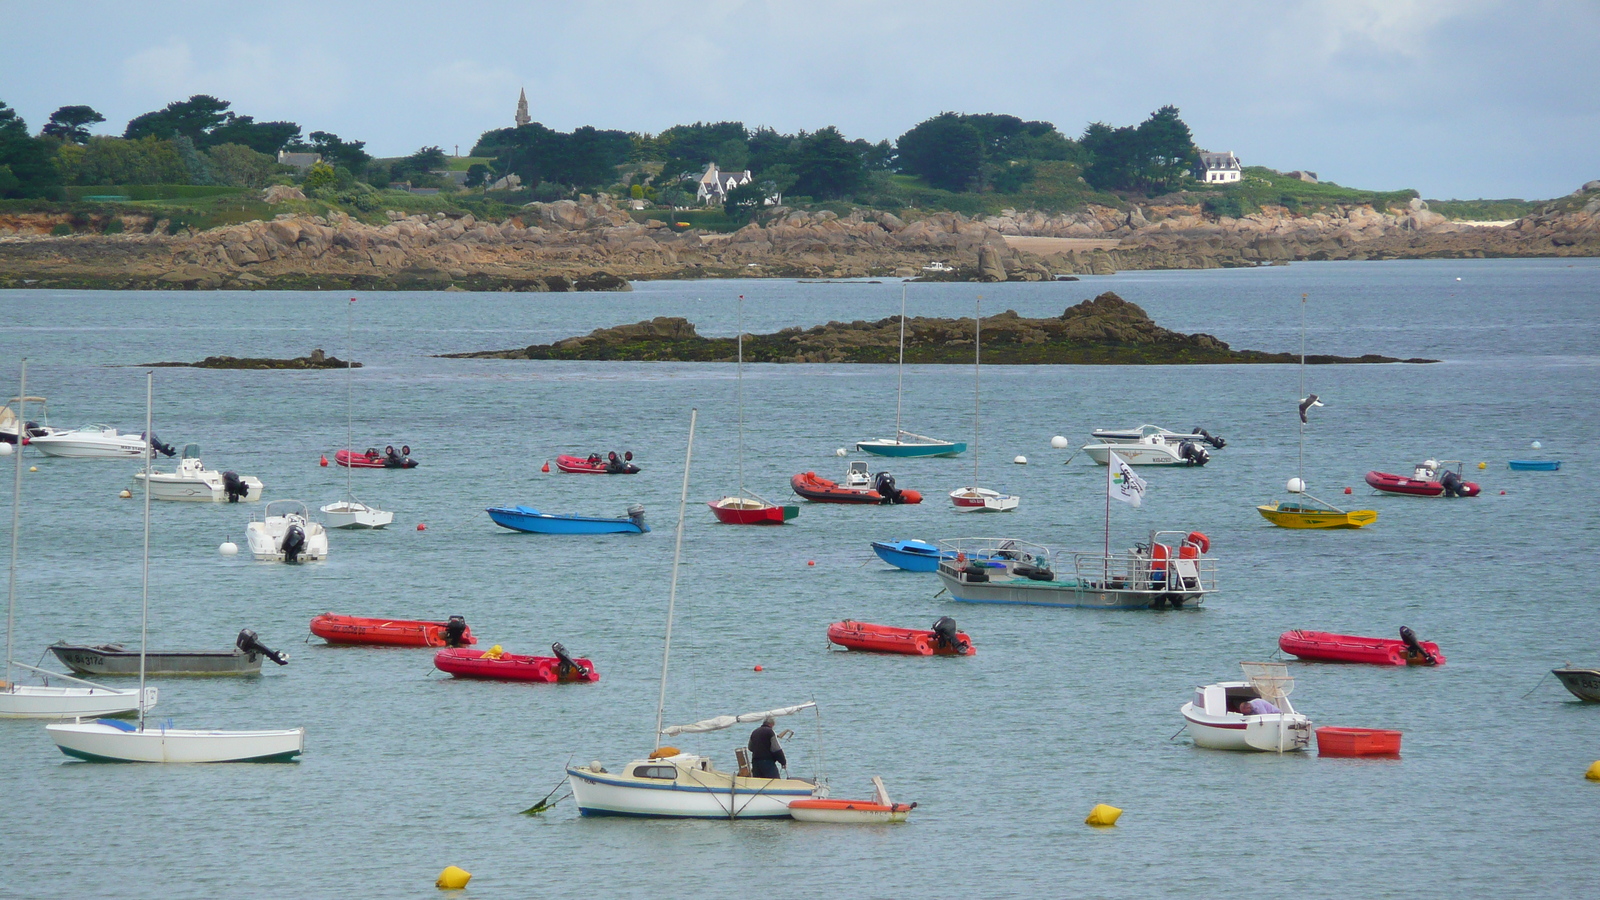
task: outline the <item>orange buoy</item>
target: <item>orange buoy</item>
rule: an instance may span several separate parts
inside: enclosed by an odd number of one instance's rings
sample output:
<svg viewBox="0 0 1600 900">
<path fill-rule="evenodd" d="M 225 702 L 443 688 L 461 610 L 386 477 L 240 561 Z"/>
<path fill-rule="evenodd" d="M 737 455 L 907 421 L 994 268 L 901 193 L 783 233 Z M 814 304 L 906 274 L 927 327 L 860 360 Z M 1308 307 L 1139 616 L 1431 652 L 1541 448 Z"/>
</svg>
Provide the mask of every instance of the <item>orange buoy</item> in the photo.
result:
<svg viewBox="0 0 1600 900">
<path fill-rule="evenodd" d="M 549 462 L 550 461 L 546 460 L 543 465 L 541 469 L 542 473 L 548 473 L 550 470 Z"/>
<path fill-rule="evenodd" d="M 423 523 L 418 523 L 416 527 L 416 531 L 427 531 L 427 526 Z"/>
<path fill-rule="evenodd" d="M 754 671 L 759 672 L 764 670 L 763 666 L 759 665 L 754 665 Z"/>
<path fill-rule="evenodd" d="M 807 566 L 815 566 L 815 560 L 808 560 Z"/>
<path fill-rule="evenodd" d="M 320 467 L 328 467 L 329 463 L 326 455 L 321 455 L 319 462 Z"/>
</svg>

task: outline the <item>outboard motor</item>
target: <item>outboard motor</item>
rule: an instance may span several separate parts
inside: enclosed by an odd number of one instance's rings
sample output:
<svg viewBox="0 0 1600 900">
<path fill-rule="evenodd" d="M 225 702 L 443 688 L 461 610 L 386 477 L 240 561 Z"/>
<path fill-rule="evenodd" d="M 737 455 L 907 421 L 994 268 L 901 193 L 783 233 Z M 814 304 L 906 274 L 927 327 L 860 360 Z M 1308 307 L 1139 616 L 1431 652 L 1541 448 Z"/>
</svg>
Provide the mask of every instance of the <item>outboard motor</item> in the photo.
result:
<svg viewBox="0 0 1600 900">
<path fill-rule="evenodd" d="M 223 476 L 223 488 L 229 503 L 236 503 L 245 498 L 249 492 L 249 485 L 233 471 L 224 471 Z"/>
<path fill-rule="evenodd" d="M 384 458 L 384 466 L 395 468 L 403 467 L 404 462 L 401 456 L 392 446 L 386 446 Z"/>
<path fill-rule="evenodd" d="M 605 467 L 605 471 L 609 474 L 615 474 L 622 473 L 623 469 L 623 464 L 615 450 L 608 453 Z"/>
<path fill-rule="evenodd" d="M 1459 475 L 1454 471 L 1446 470 L 1439 479 L 1443 489 L 1443 497 L 1458 497 L 1463 496 L 1462 487 L 1462 481 Z"/>
<path fill-rule="evenodd" d="M 644 518 L 645 510 L 642 504 L 634 504 L 627 508 L 627 516 L 642 532 L 645 526 Z"/>
<path fill-rule="evenodd" d="M 306 535 L 304 529 L 296 524 L 292 524 L 286 529 L 281 548 L 285 556 L 285 562 L 296 563 L 300 554 L 306 549 Z"/>
<path fill-rule="evenodd" d="M 897 502 L 901 492 L 895 486 L 895 480 L 891 473 L 885 472 L 879 472 L 874 477 L 871 488 L 883 497 L 883 503 L 890 503 Z"/>
<path fill-rule="evenodd" d="M 1179 455 L 1191 466 L 1204 466 L 1209 460 L 1209 453 L 1197 443 L 1192 441 L 1183 441 L 1179 447 Z"/>
<path fill-rule="evenodd" d="M 468 629 L 464 617 L 459 615 L 451 615 L 444 626 L 444 634 L 446 645 L 453 648 L 464 646 L 466 634 Z"/>
<path fill-rule="evenodd" d="M 153 431 L 148 434 L 148 442 L 151 450 L 170 458 L 175 456 L 177 451 L 172 445 L 162 442 Z"/>
<path fill-rule="evenodd" d="M 1437 658 L 1431 653 L 1422 647 L 1412 629 L 1406 626 L 1400 626 L 1400 638 L 1406 647 L 1406 655 L 1408 664 L 1418 664 L 1430 666 L 1437 665 Z"/>
<path fill-rule="evenodd" d="M 248 653 L 252 652 L 259 653 L 280 666 L 288 664 L 288 653 L 273 650 L 260 643 L 255 632 L 247 627 L 240 631 L 236 639 L 236 647 L 241 651 Z"/>
<path fill-rule="evenodd" d="M 553 654 L 558 658 L 558 679 L 565 679 L 573 677 L 586 678 L 590 673 L 589 669 L 572 658 L 561 643 L 557 642 L 551 645 Z"/>
<path fill-rule="evenodd" d="M 1221 449 L 1226 446 L 1226 442 L 1221 436 L 1214 436 L 1204 429 L 1200 427 L 1195 427 L 1192 433 L 1201 437 L 1204 442 L 1209 444 L 1216 449 Z"/>
<path fill-rule="evenodd" d="M 969 648 L 967 643 L 959 638 L 957 625 L 954 619 L 948 616 L 941 616 L 932 625 L 936 645 L 960 653 L 965 653 Z"/>
<path fill-rule="evenodd" d="M 25 423 L 24 436 L 28 438 L 40 437 L 48 434 L 49 430 L 35 422 L 29 421 Z"/>
</svg>

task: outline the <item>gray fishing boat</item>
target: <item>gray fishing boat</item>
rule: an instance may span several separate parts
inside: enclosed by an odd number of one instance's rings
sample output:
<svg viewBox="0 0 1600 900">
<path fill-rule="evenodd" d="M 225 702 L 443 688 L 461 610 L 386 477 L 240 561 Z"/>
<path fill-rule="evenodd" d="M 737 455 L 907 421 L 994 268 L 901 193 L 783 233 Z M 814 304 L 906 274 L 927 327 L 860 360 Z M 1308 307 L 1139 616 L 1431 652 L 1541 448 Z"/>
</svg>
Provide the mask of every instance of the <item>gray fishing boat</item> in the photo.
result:
<svg viewBox="0 0 1600 900">
<path fill-rule="evenodd" d="M 240 676 L 260 674 L 263 659 L 269 659 L 280 666 L 288 663 L 287 653 L 273 650 L 260 643 L 254 630 L 243 628 L 236 639 L 236 646 L 233 650 L 149 651 L 145 654 L 146 676 Z M 128 649 L 120 644 L 87 646 L 58 642 L 48 647 L 62 663 L 77 673 L 98 676 L 138 676 L 140 672 L 140 652 L 136 649 Z"/>
<path fill-rule="evenodd" d="M 1583 701 L 1600 702 L 1600 669 L 1564 667 L 1552 670 L 1552 672 L 1571 693 Z"/>
<path fill-rule="evenodd" d="M 1110 609 L 1146 609 L 1198 605 L 1216 586 L 1216 560 L 1204 554 L 1210 543 L 1202 533 L 1152 532 L 1150 541 L 1122 554 L 1080 553 L 1053 554 L 1049 549 L 1022 540 L 981 538 L 942 541 L 937 574 L 952 598 L 965 602 Z"/>
</svg>

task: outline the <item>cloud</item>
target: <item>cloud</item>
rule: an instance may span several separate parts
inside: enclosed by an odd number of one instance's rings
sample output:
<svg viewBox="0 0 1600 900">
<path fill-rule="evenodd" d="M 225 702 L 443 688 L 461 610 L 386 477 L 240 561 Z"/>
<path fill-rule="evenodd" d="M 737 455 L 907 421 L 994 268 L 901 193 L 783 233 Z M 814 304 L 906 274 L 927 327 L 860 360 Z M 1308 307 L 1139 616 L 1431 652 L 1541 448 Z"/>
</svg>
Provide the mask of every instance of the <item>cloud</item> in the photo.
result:
<svg viewBox="0 0 1600 900">
<path fill-rule="evenodd" d="M 339 58 L 317 53 L 315 48 L 302 45 L 287 52 L 265 43 L 255 43 L 236 38 L 212 44 L 201 44 L 198 51 L 187 40 L 176 36 L 132 54 L 123 61 L 122 88 L 154 109 L 198 93 L 210 94 L 232 102 L 234 112 L 252 115 L 262 120 L 282 118 L 296 120 L 335 108 L 345 95 L 344 63 Z"/>
</svg>

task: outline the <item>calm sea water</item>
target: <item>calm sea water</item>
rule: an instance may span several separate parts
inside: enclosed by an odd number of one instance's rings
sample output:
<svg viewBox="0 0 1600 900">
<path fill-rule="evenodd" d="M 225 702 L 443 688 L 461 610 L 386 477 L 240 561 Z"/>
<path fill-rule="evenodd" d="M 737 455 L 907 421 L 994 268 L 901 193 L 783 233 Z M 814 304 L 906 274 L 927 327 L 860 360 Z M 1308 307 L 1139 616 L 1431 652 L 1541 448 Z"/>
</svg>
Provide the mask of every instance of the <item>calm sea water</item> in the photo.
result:
<svg viewBox="0 0 1600 900">
<path fill-rule="evenodd" d="M 247 625 L 293 660 L 255 680 L 163 681 L 156 717 L 185 727 L 307 727 L 304 761 L 281 766 L 105 766 L 67 761 L 36 723 L 0 720 L 0 805 L 12 854 L 0 897 L 147 897 L 434 897 L 433 878 L 448 863 L 474 872 L 471 896 L 720 897 L 920 894 L 971 897 L 1217 895 L 1244 878 L 1288 895 L 1578 896 L 1593 890 L 1597 787 L 1582 772 L 1600 753 L 1600 707 L 1580 705 L 1544 673 L 1565 661 L 1600 666 L 1594 562 L 1599 556 L 1600 261 L 1568 260 L 1300 264 L 1263 270 L 1135 273 L 1052 285 L 911 285 L 912 314 L 966 315 L 980 292 L 985 310 L 1049 316 L 1107 289 L 1144 306 L 1161 325 L 1267 351 L 1298 347 L 1300 294 L 1308 292 L 1311 352 L 1441 357 L 1440 365 L 1310 367 L 1308 388 L 1325 398 L 1309 429 L 1304 472 L 1316 494 L 1381 511 L 1375 527 L 1333 534 L 1272 529 L 1253 511 L 1296 473 L 1296 367 L 985 367 L 981 481 L 1024 497 L 1017 513 L 973 520 L 954 513 L 941 495 L 970 481 L 971 457 L 894 463 L 898 483 L 930 496 L 920 507 L 805 507 L 786 528 L 718 527 L 703 504 L 737 486 L 734 366 L 442 360 L 428 354 L 526 345 L 658 315 L 686 315 L 705 334 L 733 334 L 739 293 L 748 331 L 896 314 L 898 284 L 644 283 L 628 294 L 367 294 L 355 308 L 355 445 L 411 444 L 421 469 L 355 473 L 357 496 L 398 513 L 386 532 L 332 535 L 329 561 L 295 568 L 218 556 L 218 543 L 242 539 L 252 506 L 155 504 L 149 579 L 152 647 L 224 647 Z M 667 707 L 670 722 L 816 699 L 823 715 L 791 722 L 793 771 L 826 774 L 836 796 L 867 796 L 872 774 L 919 808 L 902 827 L 581 819 L 569 800 L 539 818 L 517 815 L 557 783 L 568 760 L 621 765 L 650 749 L 677 500 L 690 407 L 700 408 Z M 1200 610 L 1154 613 L 980 607 L 950 602 L 934 578 L 891 570 L 870 553 L 871 539 L 998 534 L 1086 550 L 1102 541 L 1104 470 L 1049 447 L 1049 437 L 1149 422 L 1222 433 L 1229 443 L 1204 470 L 1149 471 L 1145 507 L 1111 510 L 1113 544 L 1123 548 L 1158 527 L 1208 532 L 1223 586 Z M 14 387 L 17 358 L 29 356 L 29 392 L 49 397 L 52 423 L 143 427 L 145 362 L 234 355 L 346 354 L 346 295 L 329 293 L 128 293 L 0 291 L 0 380 Z M 118 499 L 138 464 L 29 457 L 23 492 L 17 658 L 36 663 L 50 641 L 138 641 L 142 504 Z M 168 442 L 202 444 L 207 465 L 262 477 L 269 499 L 337 500 L 345 473 L 316 463 L 345 443 L 345 374 L 159 369 L 155 376 L 155 428 Z M 1403 623 L 1444 648 L 1447 666 L 1421 671 L 1294 663 L 1295 705 L 1318 723 L 1404 730 L 1399 762 L 1199 751 L 1177 730 L 1194 685 L 1237 677 L 1239 661 L 1272 657 L 1278 633 L 1294 627 L 1392 636 Z M 833 450 L 893 430 L 895 372 L 891 366 L 746 366 L 746 486 L 779 499 L 794 471 L 843 472 Z M 303 640 L 310 616 L 325 611 L 403 617 L 465 615 L 485 645 L 539 654 L 554 640 L 597 661 L 600 683 L 559 687 L 457 682 L 433 672 L 428 651 L 331 648 Z M 824 627 L 842 617 L 921 627 L 948 613 L 975 637 L 975 658 L 915 659 L 828 652 Z M 972 369 L 920 365 L 905 371 L 908 429 L 971 440 Z M 646 505 L 654 534 L 564 539 L 506 533 L 482 513 L 496 503 L 617 516 L 633 501 Z M 1425 456 L 1466 459 L 1485 496 L 1455 503 L 1369 495 L 1366 470 L 1400 471 Z M 633 449 L 641 476 L 591 479 L 539 472 L 556 453 Z M 731 765 L 743 728 L 686 743 Z M 1081 820 L 1097 801 L 1126 810 L 1117 829 L 1091 830 Z M 1560 457 L 1561 473 L 1509 473 L 1508 457 Z"/>
</svg>

